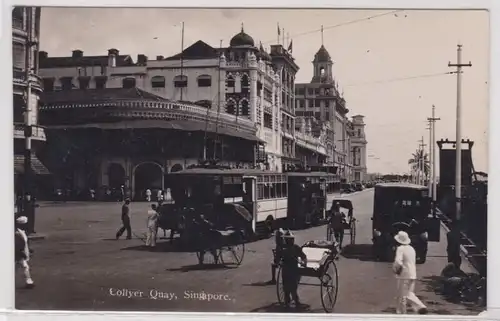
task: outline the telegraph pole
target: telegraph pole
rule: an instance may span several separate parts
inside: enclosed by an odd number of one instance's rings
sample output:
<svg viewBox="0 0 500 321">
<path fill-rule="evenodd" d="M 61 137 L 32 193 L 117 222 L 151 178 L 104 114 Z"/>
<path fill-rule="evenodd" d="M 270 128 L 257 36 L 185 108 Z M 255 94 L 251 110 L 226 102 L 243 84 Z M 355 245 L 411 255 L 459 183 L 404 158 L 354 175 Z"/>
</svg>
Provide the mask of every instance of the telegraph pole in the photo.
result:
<svg viewBox="0 0 500 321">
<path fill-rule="evenodd" d="M 424 138 L 422 135 L 421 140 L 419 140 L 419 151 L 421 152 L 421 156 L 418 163 L 418 171 L 419 169 L 418 178 L 419 176 L 418 183 L 420 185 L 424 185 L 424 173 L 425 175 L 424 169 L 425 165 L 424 160 L 425 149 L 424 149 L 426 145 L 424 142 Z"/>
<path fill-rule="evenodd" d="M 472 67 L 470 60 L 468 64 L 462 64 L 462 46 L 460 43 L 457 47 L 457 63 L 455 64 L 448 63 L 448 67 L 456 67 L 457 81 L 457 95 L 456 118 L 456 151 L 455 186 L 456 210 L 456 220 L 459 221 L 461 217 L 461 172 L 462 168 L 461 161 L 461 152 L 462 148 L 461 143 L 462 139 L 461 128 L 461 81 L 462 67 Z"/>
<path fill-rule="evenodd" d="M 432 186 L 432 199 L 434 203 L 436 202 L 437 198 L 437 193 L 436 170 L 436 162 L 435 145 L 436 141 L 435 136 L 435 131 L 436 121 L 440 120 L 440 118 L 436 118 L 435 115 L 435 105 L 432 105 L 432 113 L 431 118 L 427 118 L 430 123 L 431 131 L 431 144 L 430 149 L 431 153 L 430 158 L 431 156 L 431 164 Z"/>
<path fill-rule="evenodd" d="M 32 30 L 32 7 L 26 7 L 27 40 L 25 47 L 25 76 L 26 88 L 24 100 L 25 104 L 24 114 L 25 122 L 24 131 L 25 139 L 24 162 L 24 176 L 23 215 L 27 216 L 28 220 L 28 224 L 27 233 L 30 234 L 34 233 L 34 212 L 35 208 L 33 202 L 33 195 L 32 186 L 33 182 L 32 177 L 32 169 L 31 158 L 32 150 L 31 146 L 32 128 L 32 116 L 33 112 L 31 107 L 32 103 L 31 96 L 31 83 L 30 79 L 31 69 L 31 52 L 33 43 Z"/>
<path fill-rule="evenodd" d="M 425 129 L 429 130 L 429 154 L 430 172 L 428 176 L 428 189 L 429 197 L 431 197 L 432 193 L 432 181 L 431 177 L 432 173 L 432 145 L 433 147 L 432 138 L 432 123 L 429 119 L 428 121 L 429 125 L 430 126 Z"/>
</svg>

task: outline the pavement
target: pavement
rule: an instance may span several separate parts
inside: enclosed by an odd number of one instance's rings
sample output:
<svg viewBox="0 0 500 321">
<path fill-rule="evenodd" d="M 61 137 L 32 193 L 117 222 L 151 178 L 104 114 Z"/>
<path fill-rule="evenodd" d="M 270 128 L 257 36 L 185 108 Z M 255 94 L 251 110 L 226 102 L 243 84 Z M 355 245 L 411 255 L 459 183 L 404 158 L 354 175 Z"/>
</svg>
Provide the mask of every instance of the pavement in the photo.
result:
<svg viewBox="0 0 500 321">
<path fill-rule="evenodd" d="M 47 236 L 44 240 L 31 242 L 35 253 L 32 259 L 32 272 L 36 285 L 34 289 L 24 289 L 20 270 L 16 276 L 16 309 L 58 310 L 223 312 L 284 312 L 277 304 L 276 287 L 265 283 L 270 279 L 270 264 L 272 256 L 273 238 L 246 244 L 246 252 L 242 265 L 236 268 L 226 268 L 216 267 L 202 270 L 198 267 L 195 253 L 184 252 L 160 239 L 156 250 L 152 251 L 144 246 L 140 238 L 146 230 L 147 203 L 132 203 L 132 225 L 135 236 L 132 240 L 114 240 L 115 232 L 120 226 L 120 203 L 99 203 L 78 202 L 41 206 L 37 211 L 37 232 Z M 352 200 L 357 221 L 356 244 L 346 247 L 346 257 L 341 257 L 337 264 L 339 276 L 339 291 L 335 313 L 395 313 L 396 284 L 390 263 L 374 262 L 370 257 L 371 231 L 371 214 L 373 206 L 373 189 L 345 196 Z M 416 293 L 428 307 L 430 314 L 476 315 L 483 310 L 475 307 L 448 302 L 438 293 L 437 277 L 447 262 L 445 248 L 446 239 L 444 229 L 440 243 L 430 243 L 427 262 L 416 269 L 419 277 L 416 288 Z M 308 306 L 306 312 L 323 313 L 319 286 L 301 285 L 299 291 L 302 302 Z M 321 226 L 294 232 L 298 245 L 310 240 L 325 238 L 326 228 Z M 317 280 L 304 278 L 303 282 L 319 284 Z M 470 266 L 464 265 L 466 272 L 472 271 Z M 350 237 L 346 231 L 346 245 Z"/>
</svg>

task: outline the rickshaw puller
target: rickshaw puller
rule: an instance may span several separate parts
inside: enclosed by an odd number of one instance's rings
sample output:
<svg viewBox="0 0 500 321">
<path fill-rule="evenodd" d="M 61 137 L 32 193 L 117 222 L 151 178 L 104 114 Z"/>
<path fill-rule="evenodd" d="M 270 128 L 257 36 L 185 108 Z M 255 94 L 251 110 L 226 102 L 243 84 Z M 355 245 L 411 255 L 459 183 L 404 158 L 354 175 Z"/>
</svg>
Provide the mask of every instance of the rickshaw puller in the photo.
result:
<svg viewBox="0 0 500 321">
<path fill-rule="evenodd" d="M 300 246 L 296 245 L 294 237 L 292 233 L 289 230 L 284 236 L 285 242 L 282 254 L 282 277 L 284 293 L 284 303 L 287 308 L 290 304 L 290 299 L 293 299 L 296 308 L 302 307 L 297 292 L 300 279 L 299 264 L 299 258 L 301 259 L 303 264 L 307 265 L 307 257 Z"/>
<path fill-rule="evenodd" d="M 329 223 L 331 229 L 334 233 L 334 237 L 338 244 L 341 250 L 342 246 L 344 235 L 344 223 L 345 215 L 340 211 L 340 207 L 338 203 L 333 203 L 332 205 L 330 218 Z"/>
<path fill-rule="evenodd" d="M 198 220 L 198 224 L 201 238 L 200 239 L 200 243 L 203 243 L 198 245 L 200 248 L 200 255 L 199 264 L 203 264 L 204 260 L 205 250 L 204 245 L 208 244 L 209 251 L 212 255 L 214 259 L 214 263 L 217 264 L 218 262 L 218 258 L 217 251 L 215 247 L 214 243 L 218 241 L 219 234 L 214 228 L 213 224 L 205 218 L 203 214 L 201 214 Z"/>
<path fill-rule="evenodd" d="M 272 284 L 276 284 L 277 280 L 276 279 L 276 270 L 281 260 L 284 244 L 284 240 L 283 238 L 285 233 L 283 229 L 281 228 L 275 231 L 275 249 L 274 254 L 273 261 L 271 265 L 272 278 L 270 282 L 268 283 Z"/>
</svg>

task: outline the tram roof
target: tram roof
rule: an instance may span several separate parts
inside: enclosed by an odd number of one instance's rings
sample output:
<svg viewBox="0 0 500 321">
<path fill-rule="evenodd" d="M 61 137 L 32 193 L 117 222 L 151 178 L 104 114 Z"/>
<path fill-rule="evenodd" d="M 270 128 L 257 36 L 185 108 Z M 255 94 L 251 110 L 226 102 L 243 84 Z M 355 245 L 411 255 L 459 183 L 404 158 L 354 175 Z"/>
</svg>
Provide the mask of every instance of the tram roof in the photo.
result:
<svg viewBox="0 0 500 321">
<path fill-rule="evenodd" d="M 419 190 L 426 190 L 429 188 L 428 187 L 420 185 L 408 183 L 395 182 L 391 182 L 389 183 L 379 183 L 375 185 L 375 187 L 384 188 L 403 188 Z"/>
<path fill-rule="evenodd" d="M 258 169 L 228 169 L 206 168 L 189 168 L 180 171 L 171 173 L 171 174 L 176 175 L 283 175 L 283 173 L 274 172 L 266 171 Z"/>
</svg>

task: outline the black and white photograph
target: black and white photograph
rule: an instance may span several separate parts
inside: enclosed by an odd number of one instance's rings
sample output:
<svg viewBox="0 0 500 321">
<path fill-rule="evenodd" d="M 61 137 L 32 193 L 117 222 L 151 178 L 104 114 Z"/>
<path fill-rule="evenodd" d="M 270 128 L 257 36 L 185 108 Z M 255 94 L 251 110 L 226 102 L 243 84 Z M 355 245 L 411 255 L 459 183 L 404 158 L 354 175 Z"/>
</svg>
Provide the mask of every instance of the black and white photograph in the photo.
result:
<svg viewBox="0 0 500 321">
<path fill-rule="evenodd" d="M 487 223 L 490 50 L 490 15 L 486 10 L 180 8 L 60 7 L 12 7 L 13 156 L 15 267 L 15 309 L 20 310 L 155 312 L 191 312 L 444 315 L 475 316 L 487 309 Z"/>
</svg>

